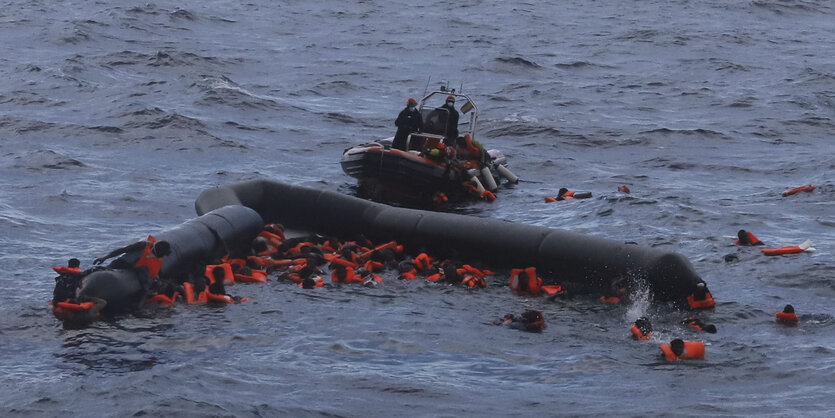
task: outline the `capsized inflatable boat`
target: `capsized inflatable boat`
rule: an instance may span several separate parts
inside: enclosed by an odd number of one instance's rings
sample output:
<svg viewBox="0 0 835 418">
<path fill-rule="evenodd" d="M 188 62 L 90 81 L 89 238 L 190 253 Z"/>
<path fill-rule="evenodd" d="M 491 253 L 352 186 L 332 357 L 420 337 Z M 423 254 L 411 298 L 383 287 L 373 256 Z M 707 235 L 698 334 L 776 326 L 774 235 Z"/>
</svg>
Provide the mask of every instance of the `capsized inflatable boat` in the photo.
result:
<svg viewBox="0 0 835 418">
<path fill-rule="evenodd" d="M 220 208 L 241 205 L 255 210 L 266 223 L 280 223 L 289 228 L 342 237 L 352 237 L 362 233 L 373 241 L 395 240 L 410 248 L 424 248 L 440 255 L 487 260 L 493 267 L 504 268 L 535 266 L 538 271 L 559 281 L 581 284 L 592 290 L 605 289 L 621 279 L 645 284 L 656 300 L 683 300 L 692 293 L 701 280 L 687 259 L 677 253 L 544 227 L 448 213 L 441 213 L 389 206 L 329 191 L 323 191 L 266 180 L 254 180 L 211 189 L 201 193 L 194 205 L 199 215 L 208 214 Z"/>
<path fill-rule="evenodd" d="M 197 266 L 205 266 L 210 260 L 221 257 L 226 254 L 234 254 L 249 250 L 252 242 L 259 232 L 263 230 L 264 222 L 256 211 L 244 206 L 237 205 L 218 208 L 170 229 L 165 230 L 153 235 L 157 241 L 167 241 L 171 247 L 171 253 L 164 257 L 160 275 L 168 276 L 186 275 Z M 135 257 L 137 255 L 126 254 L 111 263 L 108 267 L 98 267 L 79 273 L 71 278 L 74 283 L 71 297 L 83 303 L 63 302 L 59 300 L 53 300 L 53 313 L 61 320 L 82 322 L 96 319 L 88 316 L 99 312 L 109 314 L 128 312 L 135 309 L 146 296 L 137 269 L 117 267 L 130 263 L 123 263 L 119 259 Z M 87 301 L 104 301 L 103 307 L 98 305 Z M 56 283 L 56 295 L 60 291 Z M 89 311 L 96 305 L 93 312 Z"/>
</svg>

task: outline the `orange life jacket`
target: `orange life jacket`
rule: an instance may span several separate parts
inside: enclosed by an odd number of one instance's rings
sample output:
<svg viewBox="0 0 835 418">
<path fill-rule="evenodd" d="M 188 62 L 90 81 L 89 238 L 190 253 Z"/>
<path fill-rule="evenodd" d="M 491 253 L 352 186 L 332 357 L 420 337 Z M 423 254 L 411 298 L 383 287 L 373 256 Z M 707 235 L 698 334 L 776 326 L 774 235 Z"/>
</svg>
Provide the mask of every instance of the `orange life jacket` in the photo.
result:
<svg viewBox="0 0 835 418">
<path fill-rule="evenodd" d="M 232 267 L 229 263 L 224 263 L 217 265 L 207 265 L 205 269 L 205 276 L 209 279 L 211 284 L 215 284 L 217 280 L 214 276 L 214 269 L 217 267 L 222 267 L 224 274 L 223 285 L 233 285 L 235 282 L 235 275 L 233 274 Z"/>
<path fill-rule="evenodd" d="M 438 272 L 427 276 L 426 279 L 429 281 L 437 281 L 444 278 L 444 274 L 440 272 Z"/>
<path fill-rule="evenodd" d="M 235 280 L 244 283 L 268 283 L 268 276 L 266 271 L 260 270 L 252 270 L 251 275 L 246 275 L 239 273 L 234 273 Z"/>
<path fill-rule="evenodd" d="M 639 328 L 639 327 L 633 324 L 630 330 L 634 338 L 638 340 L 647 340 L 651 339 L 651 333 L 648 333 L 644 334 Z"/>
<path fill-rule="evenodd" d="M 276 234 L 272 233 L 268 231 L 262 231 L 257 235 L 264 238 L 268 241 L 270 246 L 274 249 L 280 246 L 284 239 L 284 238 Z"/>
<path fill-rule="evenodd" d="M 55 272 L 59 274 L 79 274 L 81 273 L 81 269 L 77 267 L 61 266 L 54 266 L 52 267 Z"/>
<path fill-rule="evenodd" d="M 715 302 L 710 292 L 706 292 L 705 299 L 701 300 L 695 300 L 695 297 L 692 295 L 687 296 L 687 300 L 689 305 L 692 309 L 701 309 L 713 307 L 715 306 Z"/>
<path fill-rule="evenodd" d="M 793 323 L 799 322 L 799 318 L 797 317 L 795 313 L 779 312 L 775 315 L 778 321 L 787 322 L 795 322 Z"/>
<path fill-rule="evenodd" d="M 370 272 L 379 272 L 383 270 L 384 265 L 383 263 L 371 260 L 369 260 L 364 264 L 364 268 Z"/>
<path fill-rule="evenodd" d="M 177 298 L 180 292 L 175 292 L 170 298 L 166 295 L 157 293 L 147 299 L 146 298 L 146 303 L 158 302 L 164 306 L 169 307 L 174 305 Z"/>
<path fill-rule="evenodd" d="M 360 261 L 364 261 L 368 259 L 374 251 L 382 251 L 388 249 L 395 250 L 397 247 L 397 241 L 391 241 L 377 246 L 373 249 L 363 252 L 360 256 Z"/>
<path fill-rule="evenodd" d="M 65 310 L 74 311 L 84 311 L 94 307 L 94 302 L 71 303 L 68 298 L 66 301 L 56 303 L 57 307 Z"/>
<path fill-rule="evenodd" d="M 753 233 L 746 231 L 750 245 L 758 245 L 762 244 L 761 242 Z M 737 246 L 741 244 L 739 240 L 734 241 L 734 242 Z"/>
<path fill-rule="evenodd" d="M 147 239 L 147 243 L 135 265 L 137 267 L 147 267 L 151 279 L 157 279 L 162 266 L 163 260 L 153 255 L 152 248 L 156 241 L 155 238 L 149 235 Z"/>
<path fill-rule="evenodd" d="M 620 298 L 616 296 L 601 296 L 600 300 L 605 303 L 612 304 L 619 304 L 620 302 Z"/>
<path fill-rule="evenodd" d="M 462 285 L 469 288 L 486 288 L 487 286 L 486 282 L 483 278 L 473 275 L 466 275 L 462 280 Z"/>
<path fill-rule="evenodd" d="M 411 270 L 404 272 L 400 274 L 399 279 L 404 280 L 402 279 L 411 280 L 415 280 L 418 278 L 417 275 L 417 270 L 413 268 Z"/>
<path fill-rule="evenodd" d="M 529 267 L 524 269 L 512 269 L 510 281 L 509 285 L 512 290 L 522 293 L 528 293 L 535 296 L 540 294 L 541 291 L 542 279 L 537 276 L 535 267 Z M 522 285 L 519 276 L 523 271 L 526 272 L 528 277 L 526 282 L 527 286 Z"/>
<path fill-rule="evenodd" d="M 233 303 L 234 299 L 230 296 L 226 295 L 217 295 L 210 292 L 206 292 L 207 301 L 219 302 L 226 303 Z"/>
<path fill-rule="evenodd" d="M 703 359 L 705 355 L 705 346 L 703 342 L 699 341 L 684 341 L 684 351 L 680 356 L 676 356 L 672 350 L 670 344 L 663 344 L 659 346 L 663 353 L 666 360 L 669 361 L 674 361 L 678 359 Z"/>
<path fill-rule="evenodd" d="M 193 284 L 189 282 L 185 282 L 183 285 L 187 304 L 204 303 L 208 301 L 208 286 L 201 292 L 195 295 Z"/>
<path fill-rule="evenodd" d="M 432 268 L 432 259 L 427 253 L 422 253 L 415 257 L 413 261 L 418 271 L 426 271 Z"/>
<path fill-rule="evenodd" d="M 355 274 L 355 269 L 347 267 L 343 269 L 336 269 L 332 270 L 331 275 L 333 283 L 341 283 L 339 282 L 348 283 L 362 283 L 362 278 Z M 340 274 L 339 272 L 343 271 L 346 273 Z M 339 277 L 343 275 L 345 277 Z"/>
<path fill-rule="evenodd" d="M 324 280 L 321 278 L 318 278 L 314 279 L 314 283 L 315 283 L 313 287 L 316 288 L 325 286 L 324 285 Z M 303 280 L 298 282 L 298 287 L 303 288 L 304 286 L 304 282 Z"/>
<path fill-rule="evenodd" d="M 348 269 L 353 269 L 359 266 L 358 265 L 358 264 L 352 261 L 346 260 L 342 258 L 337 256 L 337 257 L 331 259 L 330 262 L 336 264 L 341 265 L 347 268 Z"/>
<path fill-rule="evenodd" d="M 283 229 L 276 224 L 269 224 L 264 226 L 264 231 L 261 232 L 273 235 L 277 237 L 280 241 L 284 241 L 285 237 Z M 277 232 L 271 232 L 271 230 L 275 231 Z"/>
<path fill-rule="evenodd" d="M 465 134 L 464 137 L 465 145 L 465 149 L 467 152 L 469 159 L 481 159 L 481 151 L 478 147 L 473 144 L 470 134 Z"/>
<path fill-rule="evenodd" d="M 558 200 L 554 197 L 549 196 L 545 196 L 544 199 L 546 203 L 558 202 L 556 201 Z"/>
<path fill-rule="evenodd" d="M 561 285 L 544 285 L 540 286 L 541 291 L 547 295 L 551 296 L 559 293 L 563 290 Z"/>
<path fill-rule="evenodd" d="M 222 259 L 223 263 L 224 262 L 236 267 L 236 268 L 240 268 L 246 266 L 247 262 L 247 260 L 246 259 L 236 258 L 232 259 L 227 256 Z"/>
<path fill-rule="evenodd" d="M 488 274 L 486 272 L 479 269 L 468 264 L 465 264 L 459 269 L 456 270 L 459 275 L 463 275 L 467 273 L 474 275 L 481 278 L 486 277 L 484 276 Z"/>
<path fill-rule="evenodd" d="M 813 191 L 816 187 L 815 186 L 810 184 L 811 185 L 806 185 L 798 187 L 793 188 L 782 192 L 782 196 L 786 197 L 787 196 L 793 195 L 799 192 L 809 192 Z"/>
<path fill-rule="evenodd" d="M 279 259 L 281 260 L 270 259 L 268 267 L 273 268 L 279 267 L 294 266 L 292 265 L 299 266 L 303 266 L 307 264 L 307 258 L 297 258 L 295 259 Z"/>
</svg>

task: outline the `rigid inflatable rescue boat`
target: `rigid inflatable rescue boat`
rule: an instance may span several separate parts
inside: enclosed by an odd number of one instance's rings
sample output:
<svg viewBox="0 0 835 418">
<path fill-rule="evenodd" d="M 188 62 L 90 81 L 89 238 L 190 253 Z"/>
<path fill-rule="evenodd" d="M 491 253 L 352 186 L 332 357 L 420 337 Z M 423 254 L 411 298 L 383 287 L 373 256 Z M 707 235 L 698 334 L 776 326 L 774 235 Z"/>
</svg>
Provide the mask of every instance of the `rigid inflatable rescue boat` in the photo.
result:
<svg viewBox="0 0 835 418">
<path fill-rule="evenodd" d="M 201 192 L 195 203 L 196 212 L 201 215 L 231 205 L 241 205 L 254 209 L 266 223 L 280 223 L 288 228 L 341 237 L 352 237 L 361 234 L 376 242 L 395 240 L 410 248 L 422 248 L 443 255 L 489 260 L 491 266 L 502 268 L 533 266 L 542 274 L 555 278 L 559 283 L 568 282 L 580 284 L 593 291 L 609 288 L 615 282 L 626 280 L 645 286 L 657 300 L 684 301 L 702 281 L 686 258 L 677 253 L 544 227 L 521 224 L 492 219 L 395 207 L 333 192 L 318 190 L 266 180 L 252 180 Z"/>
<path fill-rule="evenodd" d="M 476 140 L 476 127 L 478 116 L 478 108 L 470 96 L 442 86 L 439 90 L 430 92 L 417 103 L 418 110 L 422 118 L 422 130 L 407 135 L 405 149 L 398 149 L 392 146 L 394 136 L 345 149 L 341 159 L 341 165 L 344 172 L 358 180 L 360 194 L 378 201 L 412 204 L 441 203 L 450 199 L 459 200 L 465 196 L 492 197 L 503 179 L 510 184 L 516 184 L 519 180 L 507 167 L 507 158 L 499 150 L 485 150 Z M 443 102 L 444 97 L 453 97 L 464 103 L 459 109 L 464 115 L 456 133 L 451 133 L 448 125 L 449 109 L 434 106 Z M 447 199 L 438 200 L 439 196 Z"/>
</svg>

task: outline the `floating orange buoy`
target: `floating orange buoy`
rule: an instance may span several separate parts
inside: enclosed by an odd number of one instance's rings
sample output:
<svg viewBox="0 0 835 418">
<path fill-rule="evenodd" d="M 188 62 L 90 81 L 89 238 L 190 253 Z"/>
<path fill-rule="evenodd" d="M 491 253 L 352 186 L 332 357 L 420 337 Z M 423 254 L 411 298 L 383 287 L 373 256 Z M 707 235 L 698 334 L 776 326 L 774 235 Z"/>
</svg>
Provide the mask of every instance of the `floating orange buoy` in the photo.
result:
<svg viewBox="0 0 835 418">
<path fill-rule="evenodd" d="M 800 192 L 811 192 L 817 187 L 815 186 L 810 184 L 808 185 L 801 186 L 786 190 L 786 191 L 782 192 L 782 196 L 784 197 L 788 196 L 793 195 Z"/>
<path fill-rule="evenodd" d="M 780 248 L 772 249 L 761 249 L 762 253 L 768 256 L 772 256 L 798 253 L 806 251 L 814 251 L 811 240 L 807 240 L 799 245 L 789 246 L 785 246 Z"/>
</svg>

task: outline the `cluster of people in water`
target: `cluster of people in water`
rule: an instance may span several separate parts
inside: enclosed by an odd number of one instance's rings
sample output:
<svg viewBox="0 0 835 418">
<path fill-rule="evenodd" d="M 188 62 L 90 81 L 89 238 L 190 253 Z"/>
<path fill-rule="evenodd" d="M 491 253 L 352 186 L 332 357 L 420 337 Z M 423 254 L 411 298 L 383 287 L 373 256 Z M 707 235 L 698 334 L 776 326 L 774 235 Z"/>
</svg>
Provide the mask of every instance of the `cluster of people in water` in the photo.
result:
<svg viewBox="0 0 835 418">
<path fill-rule="evenodd" d="M 57 266 L 53 269 L 59 274 L 51 303 L 56 316 L 65 320 L 93 320 L 106 307 L 107 301 L 94 297 L 78 296 L 77 292 L 85 275 L 99 269 L 134 270 L 142 290 L 137 306 L 154 303 L 171 306 L 179 302 L 188 304 L 245 302 L 246 298 L 235 297 L 227 292 L 228 286 L 240 283 L 267 283 L 272 276 L 275 281 L 289 283 L 308 289 L 345 284 L 376 286 L 384 281 L 383 276 L 406 280 L 423 280 L 461 286 L 473 289 L 484 288 L 488 285 L 486 278 L 494 274 L 482 266 L 446 258 L 435 258 L 424 250 L 410 255 L 402 245 L 395 241 L 376 244 L 361 235 L 353 240 L 340 240 L 334 237 L 315 235 L 299 238 L 287 238 L 281 225 L 268 223 L 252 242 L 251 247 L 196 267 L 188 274 L 172 277 L 161 274 L 165 259 L 172 249 L 168 242 L 156 240 L 152 237 L 115 250 L 93 261 L 94 268 L 82 272 L 79 259 L 70 259 L 66 266 Z M 589 291 L 586 287 L 575 283 L 550 283 L 538 274 L 535 267 L 511 269 L 508 286 L 512 292 L 529 297 L 564 298 Z M 492 323 L 530 332 L 541 332 L 547 328 L 543 312 L 529 309 L 521 314 L 507 314 Z M 704 343 L 675 339 L 660 346 L 665 360 L 704 358 Z M 600 302 L 608 304 L 629 304 L 635 291 L 627 281 L 615 281 L 601 291 Z M 691 309 L 713 308 L 715 302 L 705 283 L 700 281 L 686 300 Z M 649 318 L 641 317 L 631 325 L 630 332 L 636 340 L 652 339 L 652 325 Z M 716 333 L 718 328 L 694 316 L 689 316 L 681 323 L 699 332 Z M 777 313 L 777 322 L 789 325 L 797 324 L 799 320 L 792 305 L 786 305 L 783 311 Z M 737 245 L 764 245 L 752 232 L 739 230 Z M 118 257 L 106 267 L 99 266 L 112 257 Z"/>
</svg>

